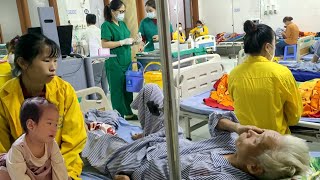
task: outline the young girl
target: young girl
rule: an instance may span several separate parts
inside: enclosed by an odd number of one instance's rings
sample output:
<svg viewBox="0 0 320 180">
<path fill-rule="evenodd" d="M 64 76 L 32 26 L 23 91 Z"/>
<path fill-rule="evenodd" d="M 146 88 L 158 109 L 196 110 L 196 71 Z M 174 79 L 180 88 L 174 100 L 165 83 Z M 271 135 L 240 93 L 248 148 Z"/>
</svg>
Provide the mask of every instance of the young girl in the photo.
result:
<svg viewBox="0 0 320 180">
<path fill-rule="evenodd" d="M 20 118 L 21 125 L 25 133 L 18 138 L 13 144 L 6 157 L 6 168 L 10 178 L 14 180 L 26 179 L 37 180 L 67 180 L 68 176 L 66 167 L 58 145 L 54 139 L 56 135 L 59 116 L 57 107 L 53 104 L 49 102 L 44 98 L 40 97 L 33 97 L 25 100 L 21 107 Z"/>
<path fill-rule="evenodd" d="M 19 38 L 18 42 L 15 47 L 14 57 L 15 55 L 13 73 L 16 77 L 8 81 L 0 90 L 0 153 L 7 153 L 15 141 L 24 133 L 22 126 L 19 121 L 21 106 L 24 100 L 33 97 L 43 97 L 56 106 L 59 113 L 59 120 L 55 139 L 59 147 L 67 168 L 69 177 L 75 180 L 80 180 L 83 164 L 80 154 L 85 146 L 87 137 L 84 120 L 75 91 L 71 84 L 56 76 L 57 64 L 57 60 L 60 50 L 57 44 L 53 41 L 42 35 L 30 34 L 25 34 Z"/>
</svg>

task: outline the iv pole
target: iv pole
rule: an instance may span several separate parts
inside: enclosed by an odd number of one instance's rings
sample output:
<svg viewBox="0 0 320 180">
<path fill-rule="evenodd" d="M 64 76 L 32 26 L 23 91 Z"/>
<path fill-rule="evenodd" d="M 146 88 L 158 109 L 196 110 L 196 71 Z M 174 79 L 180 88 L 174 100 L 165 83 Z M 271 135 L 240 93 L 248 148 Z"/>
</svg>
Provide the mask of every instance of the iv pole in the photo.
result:
<svg viewBox="0 0 320 180">
<path fill-rule="evenodd" d="M 178 133 L 177 116 L 177 107 L 176 102 L 174 85 L 172 64 L 171 45 L 171 41 L 170 24 L 168 16 L 168 0 L 156 0 L 157 13 L 158 21 L 158 28 L 160 48 L 160 56 L 161 62 L 163 83 L 164 99 L 164 116 L 166 132 L 166 138 L 168 159 L 170 179 L 173 180 L 180 180 L 181 178 L 180 166 L 179 145 Z"/>
</svg>

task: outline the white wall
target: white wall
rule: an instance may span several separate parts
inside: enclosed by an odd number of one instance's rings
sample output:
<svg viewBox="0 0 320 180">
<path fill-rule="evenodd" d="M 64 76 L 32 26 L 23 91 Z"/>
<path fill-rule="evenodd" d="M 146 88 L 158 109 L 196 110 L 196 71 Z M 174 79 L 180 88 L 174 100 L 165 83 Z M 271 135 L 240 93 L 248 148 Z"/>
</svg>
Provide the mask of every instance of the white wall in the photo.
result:
<svg viewBox="0 0 320 180">
<path fill-rule="evenodd" d="M 90 2 L 87 0 L 57 0 L 57 4 L 59 13 L 60 23 L 62 25 L 67 25 L 68 23 L 68 21 L 70 21 L 72 25 L 76 26 L 77 25 L 85 25 L 86 23 L 86 19 L 85 21 L 86 16 L 85 12 L 87 9 L 88 13 L 91 13 L 90 6 Z M 89 0 L 91 1 L 93 0 Z"/>
<path fill-rule="evenodd" d="M 176 29 L 176 24 L 179 24 L 177 23 L 181 22 L 184 28 L 186 26 L 185 22 L 184 11 L 184 5 L 183 0 L 172 0 L 170 1 L 169 2 L 169 11 L 170 19 L 174 32 Z M 179 22 L 177 22 L 177 14 L 179 20 L 178 20 Z"/>
<path fill-rule="evenodd" d="M 40 27 L 40 23 L 39 18 L 37 7 L 48 7 L 49 5 L 49 4 L 48 0 L 28 0 L 29 14 L 30 14 L 31 26 L 34 27 Z"/>
<path fill-rule="evenodd" d="M 17 9 L 16 2 L 15 0 L 1 0 L 0 5 L 0 11 L 1 13 L 0 18 L 0 22 L 4 39 L 4 42 L 8 42 L 9 41 L 17 35 L 21 35 L 22 34 L 20 26 L 20 22 Z"/>
<path fill-rule="evenodd" d="M 90 0 L 90 13 L 95 14 L 97 18 L 97 22 L 96 25 L 100 28 L 104 21 L 104 4 L 103 0 Z"/>
<path fill-rule="evenodd" d="M 232 21 L 232 13 L 234 16 L 234 24 L 235 32 L 242 33 L 243 31 L 243 24 L 247 19 L 260 18 L 260 13 L 262 11 L 261 17 L 262 23 L 268 24 L 270 26 L 275 29 L 284 26 L 282 22 L 283 17 L 287 16 L 291 16 L 295 19 L 293 21 L 298 25 L 301 31 L 311 31 L 316 32 L 320 31 L 320 25 L 317 21 L 320 17 L 320 0 L 273 0 L 279 13 L 265 16 L 263 13 L 264 6 L 261 6 L 261 11 L 260 10 L 260 2 L 263 0 L 199 0 L 199 12 L 200 20 L 203 20 L 209 28 L 210 34 L 215 34 L 221 32 L 233 32 Z M 234 5 L 234 9 L 232 11 L 232 1 Z"/>
</svg>

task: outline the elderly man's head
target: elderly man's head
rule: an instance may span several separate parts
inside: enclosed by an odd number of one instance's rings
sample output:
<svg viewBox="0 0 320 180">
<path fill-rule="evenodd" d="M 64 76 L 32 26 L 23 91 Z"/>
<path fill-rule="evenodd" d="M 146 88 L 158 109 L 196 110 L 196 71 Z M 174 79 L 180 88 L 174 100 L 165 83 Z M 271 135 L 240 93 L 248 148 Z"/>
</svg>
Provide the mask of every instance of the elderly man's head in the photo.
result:
<svg viewBox="0 0 320 180">
<path fill-rule="evenodd" d="M 265 130 L 261 135 L 253 131 L 249 130 L 248 132 L 240 135 L 236 142 L 237 153 L 237 160 L 242 169 L 244 169 L 251 174 L 259 178 L 264 179 L 277 179 L 291 177 L 297 175 L 302 174 L 306 172 L 309 166 L 309 150 L 307 145 L 304 140 L 295 137 L 290 135 L 282 135 L 277 132 L 270 130 Z"/>
</svg>

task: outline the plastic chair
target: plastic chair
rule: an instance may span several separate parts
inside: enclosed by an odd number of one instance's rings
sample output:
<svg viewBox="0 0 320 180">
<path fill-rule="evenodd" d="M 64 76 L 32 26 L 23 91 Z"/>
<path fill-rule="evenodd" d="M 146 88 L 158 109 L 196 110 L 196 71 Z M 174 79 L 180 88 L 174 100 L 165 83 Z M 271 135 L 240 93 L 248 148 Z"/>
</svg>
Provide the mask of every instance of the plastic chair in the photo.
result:
<svg viewBox="0 0 320 180">
<path fill-rule="evenodd" d="M 284 60 L 291 59 L 292 59 L 296 60 L 297 54 L 297 45 L 287 45 L 286 47 L 285 45 L 284 54 Z M 289 48 L 293 48 L 293 53 L 289 53 Z"/>
</svg>

